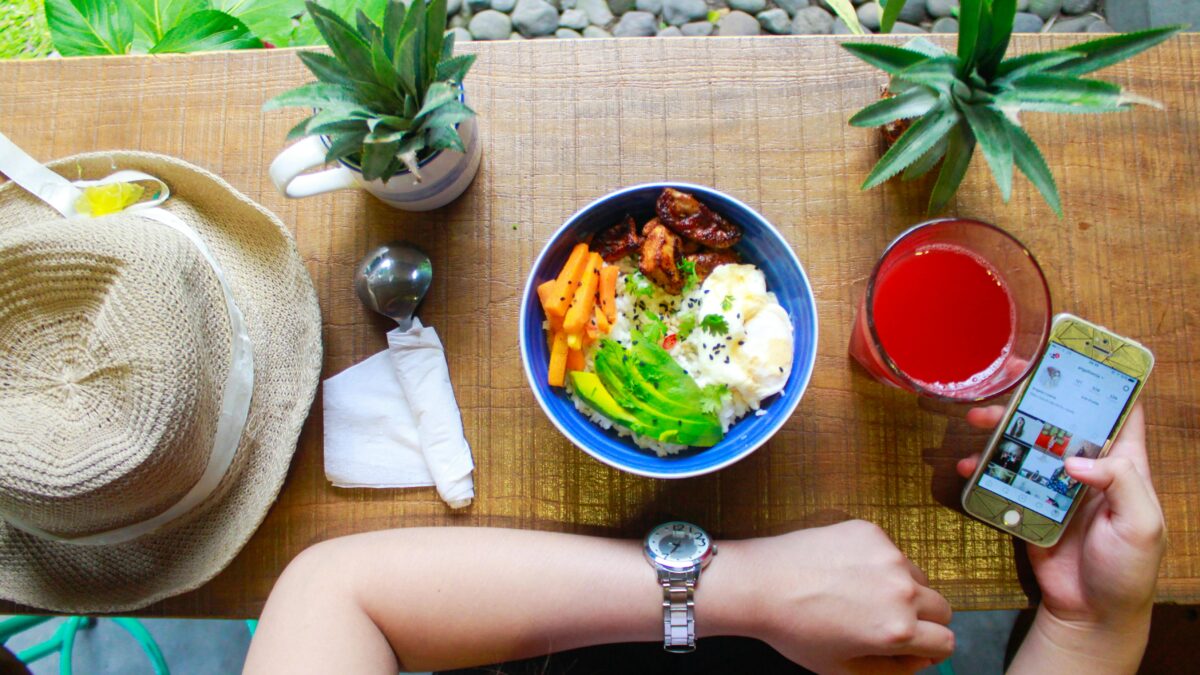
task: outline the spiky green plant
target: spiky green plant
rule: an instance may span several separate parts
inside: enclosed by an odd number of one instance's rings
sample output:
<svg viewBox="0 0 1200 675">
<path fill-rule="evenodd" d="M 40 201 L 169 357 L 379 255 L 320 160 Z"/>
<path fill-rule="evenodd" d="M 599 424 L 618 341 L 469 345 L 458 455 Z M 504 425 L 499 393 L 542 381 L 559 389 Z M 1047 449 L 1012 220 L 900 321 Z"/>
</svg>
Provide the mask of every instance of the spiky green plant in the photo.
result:
<svg viewBox="0 0 1200 675">
<path fill-rule="evenodd" d="M 303 50 L 297 55 L 319 81 L 287 91 L 265 103 L 264 110 L 286 107 L 305 107 L 317 111 L 288 132 L 288 140 L 319 134 L 330 139 L 326 161 L 345 160 L 359 167 L 366 180 L 386 180 L 408 169 L 419 180 L 418 164 L 424 158 L 445 148 L 465 152 L 456 124 L 471 118 L 475 113 L 460 100 L 460 85 L 476 56 L 470 55 L 453 56 L 454 36 L 446 33 L 446 0 L 414 0 L 407 10 L 403 2 L 390 0 L 384 12 L 382 27 L 358 10 L 355 27 L 331 11 L 309 0 L 306 8 L 333 55 Z"/>
<path fill-rule="evenodd" d="M 930 198 L 929 211 L 934 214 L 945 207 L 963 179 L 977 143 L 981 148 L 1006 203 L 1011 195 L 1014 165 L 1025 174 L 1061 218 L 1062 208 L 1056 184 L 1040 151 L 1021 125 L 1021 112 L 1090 113 L 1123 111 L 1138 103 L 1160 106 L 1108 82 L 1080 77 L 1131 57 L 1166 40 L 1184 27 L 1174 26 L 1107 37 L 1057 50 L 1005 58 L 1016 12 L 1016 0 L 962 0 L 960 7 L 960 27 L 956 54 L 948 54 L 930 42 L 919 39 L 901 47 L 875 43 L 847 43 L 842 45 L 857 57 L 891 75 L 886 98 L 867 106 L 849 119 L 852 126 L 873 127 L 915 119 L 878 162 L 861 187 L 866 191 L 902 172 L 906 181 L 927 173 L 941 162 L 941 168 Z"/>
</svg>

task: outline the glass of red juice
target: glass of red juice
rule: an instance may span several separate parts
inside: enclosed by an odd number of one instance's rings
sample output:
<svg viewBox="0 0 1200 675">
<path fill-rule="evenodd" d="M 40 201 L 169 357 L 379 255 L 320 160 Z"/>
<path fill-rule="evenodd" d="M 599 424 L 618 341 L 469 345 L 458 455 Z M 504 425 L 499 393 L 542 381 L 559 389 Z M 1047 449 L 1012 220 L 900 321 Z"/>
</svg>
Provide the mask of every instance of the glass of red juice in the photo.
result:
<svg viewBox="0 0 1200 675">
<path fill-rule="evenodd" d="M 1045 344 L 1051 321 L 1051 301 L 1046 281 L 1036 260 L 1018 240 L 1000 228 L 978 221 L 954 218 L 926 222 L 907 230 L 889 245 L 873 270 L 852 332 L 850 354 L 878 380 L 928 397 L 955 402 L 976 402 L 1006 393 L 1024 378 Z"/>
</svg>

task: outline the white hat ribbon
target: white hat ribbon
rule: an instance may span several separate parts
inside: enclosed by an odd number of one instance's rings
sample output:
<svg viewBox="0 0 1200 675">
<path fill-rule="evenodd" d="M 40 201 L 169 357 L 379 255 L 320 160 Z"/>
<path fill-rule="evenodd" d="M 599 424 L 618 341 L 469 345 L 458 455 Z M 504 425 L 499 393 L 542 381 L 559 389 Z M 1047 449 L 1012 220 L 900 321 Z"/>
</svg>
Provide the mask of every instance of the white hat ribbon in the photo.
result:
<svg viewBox="0 0 1200 675">
<path fill-rule="evenodd" d="M 129 541 L 155 530 L 196 508 L 213 494 L 231 465 L 245 427 L 253 392 L 254 368 L 252 348 L 242 312 L 237 306 L 222 268 L 197 232 L 172 213 L 158 207 L 169 197 L 169 189 L 160 179 L 137 171 L 118 171 L 101 180 L 71 182 L 39 163 L 0 133 L 0 172 L 68 218 L 88 217 L 78 212 L 75 205 L 83 192 L 81 188 L 124 182 L 151 182 L 160 188 L 152 199 L 132 205 L 126 209 L 177 231 L 193 244 L 211 268 L 222 290 L 232 334 L 230 368 L 223 388 L 222 401 L 212 449 L 205 470 L 195 484 L 178 502 L 151 518 L 107 531 L 75 537 L 62 536 L 47 532 L 0 511 L 0 518 L 16 528 L 43 539 L 81 545 L 110 545 Z"/>
</svg>

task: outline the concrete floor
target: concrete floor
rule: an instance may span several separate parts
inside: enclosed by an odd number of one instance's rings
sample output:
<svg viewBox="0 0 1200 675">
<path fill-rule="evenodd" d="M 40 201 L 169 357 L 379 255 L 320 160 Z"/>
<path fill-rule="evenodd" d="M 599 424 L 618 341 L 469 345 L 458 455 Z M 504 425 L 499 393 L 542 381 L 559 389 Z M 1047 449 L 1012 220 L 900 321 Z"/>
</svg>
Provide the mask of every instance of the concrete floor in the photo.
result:
<svg viewBox="0 0 1200 675">
<path fill-rule="evenodd" d="M 142 622 L 158 642 L 174 675 L 224 675 L 240 672 L 251 637 L 243 621 L 147 619 Z M 958 640 L 958 648 L 952 662 L 956 675 L 990 675 L 1002 672 L 1004 650 L 1017 613 L 1013 611 L 961 612 L 955 615 L 952 625 Z M 152 673 L 149 663 L 137 643 L 123 630 L 110 621 L 100 620 L 95 626 L 80 633 L 74 651 L 75 671 L 76 675 L 136 675 Z M 11 639 L 6 646 L 12 651 L 17 652 L 50 637 L 61 620 L 56 619 Z M 34 675 L 52 675 L 58 672 L 58 656 L 50 656 L 32 665 Z M 930 669 L 924 672 L 933 675 L 938 670 Z"/>
</svg>

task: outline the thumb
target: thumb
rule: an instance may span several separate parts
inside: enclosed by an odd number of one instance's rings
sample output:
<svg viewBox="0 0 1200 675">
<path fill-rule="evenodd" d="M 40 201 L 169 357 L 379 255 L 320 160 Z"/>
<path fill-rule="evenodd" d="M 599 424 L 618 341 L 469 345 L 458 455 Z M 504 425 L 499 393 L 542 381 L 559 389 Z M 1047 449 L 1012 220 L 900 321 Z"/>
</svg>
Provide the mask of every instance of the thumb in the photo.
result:
<svg viewBox="0 0 1200 675">
<path fill-rule="evenodd" d="M 1161 534 L 1163 523 L 1161 512 L 1144 477 L 1129 458 L 1118 456 L 1111 456 L 1100 460 L 1077 457 L 1069 458 L 1066 462 L 1066 468 L 1069 475 L 1084 484 L 1103 492 L 1114 520 L 1129 528 L 1126 532 L 1150 539 L 1157 539 Z"/>
</svg>

